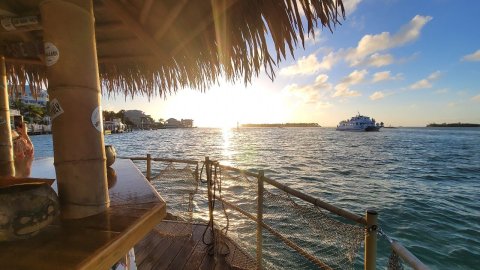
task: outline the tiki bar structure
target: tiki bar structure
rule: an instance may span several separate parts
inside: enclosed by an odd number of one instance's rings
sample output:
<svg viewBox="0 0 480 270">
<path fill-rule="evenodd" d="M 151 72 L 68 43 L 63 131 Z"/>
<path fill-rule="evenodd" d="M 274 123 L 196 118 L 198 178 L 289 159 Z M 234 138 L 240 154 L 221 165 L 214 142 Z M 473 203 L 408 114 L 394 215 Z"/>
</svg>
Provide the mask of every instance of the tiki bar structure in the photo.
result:
<svg viewBox="0 0 480 270">
<path fill-rule="evenodd" d="M 25 85 L 29 86 L 34 96 L 47 87 L 50 101 L 54 156 L 53 160 L 35 160 L 31 177 L 56 179 L 52 186 L 58 194 L 60 216 L 35 236 L 25 240 L 0 242 L 0 265 L 6 269 L 108 269 L 122 258 L 158 224 L 165 218 L 167 204 L 129 160 L 117 161 L 112 168 L 106 166 L 106 157 L 103 133 L 101 101 L 102 94 L 132 96 L 163 97 L 185 87 L 206 91 L 210 85 L 224 79 L 234 82 L 249 83 L 253 77 L 264 71 L 274 80 L 277 64 L 294 53 L 295 49 L 303 46 L 306 33 L 313 35 L 318 26 L 332 32 L 346 13 L 341 0 L 59 0 L 1 0 L 0 5 L 0 47 L 2 80 L 0 92 L 0 189 L 8 188 L 15 174 L 8 97 L 25 91 Z M 22 227 L 14 232 L 29 234 L 42 225 L 24 225 L 34 218 L 26 217 L 18 222 Z M 0 204 L 0 241 L 6 233 L 1 228 L 7 221 Z M 56 210 L 51 204 L 45 223 Z M 116 183 L 112 189 L 109 174 L 114 174 Z M 365 225 L 375 221 L 356 218 Z M 6 196 L 4 191 L 0 190 L 0 199 Z"/>
</svg>

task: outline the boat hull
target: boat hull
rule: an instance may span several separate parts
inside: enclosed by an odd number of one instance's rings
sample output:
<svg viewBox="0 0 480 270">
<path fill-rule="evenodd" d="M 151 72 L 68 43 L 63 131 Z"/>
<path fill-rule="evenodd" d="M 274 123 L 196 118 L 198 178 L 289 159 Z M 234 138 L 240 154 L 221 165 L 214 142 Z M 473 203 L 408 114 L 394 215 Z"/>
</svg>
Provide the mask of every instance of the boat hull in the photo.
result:
<svg viewBox="0 0 480 270">
<path fill-rule="evenodd" d="M 382 126 L 367 126 L 369 127 L 362 128 L 344 127 L 337 127 L 336 130 L 338 131 L 342 131 L 359 132 L 370 132 L 379 131 L 381 127 Z"/>
</svg>

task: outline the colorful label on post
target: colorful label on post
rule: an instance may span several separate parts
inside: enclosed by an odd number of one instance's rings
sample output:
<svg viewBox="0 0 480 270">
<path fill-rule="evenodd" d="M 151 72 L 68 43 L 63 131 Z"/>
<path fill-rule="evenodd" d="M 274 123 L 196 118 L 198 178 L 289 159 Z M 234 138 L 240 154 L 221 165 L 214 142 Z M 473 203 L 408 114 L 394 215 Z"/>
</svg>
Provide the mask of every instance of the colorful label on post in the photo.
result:
<svg viewBox="0 0 480 270">
<path fill-rule="evenodd" d="M 95 108 L 93 112 L 92 111 L 91 120 L 92 124 L 98 131 L 102 133 L 103 127 L 102 115 L 101 106 L 97 106 L 99 107 Z"/>
<path fill-rule="evenodd" d="M 50 111 L 49 111 L 52 122 L 55 118 L 64 113 L 64 111 L 60 105 L 59 101 L 55 98 L 50 101 Z"/>
<path fill-rule="evenodd" d="M 7 31 L 11 31 L 16 30 L 16 29 L 12 21 L 12 18 L 10 17 L 5 18 L 1 19 L 1 24 L 3 28 Z"/>
<path fill-rule="evenodd" d="M 58 61 L 59 57 L 59 52 L 57 48 L 53 43 L 49 42 L 45 42 L 44 46 L 45 50 L 45 62 L 46 66 L 51 66 L 55 64 Z"/>
</svg>

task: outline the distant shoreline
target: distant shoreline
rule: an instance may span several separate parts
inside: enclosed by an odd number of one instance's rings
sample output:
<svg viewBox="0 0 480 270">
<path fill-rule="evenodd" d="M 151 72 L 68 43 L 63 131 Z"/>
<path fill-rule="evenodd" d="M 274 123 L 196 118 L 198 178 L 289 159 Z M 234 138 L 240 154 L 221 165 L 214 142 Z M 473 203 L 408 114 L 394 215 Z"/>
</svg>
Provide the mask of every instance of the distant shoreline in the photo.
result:
<svg viewBox="0 0 480 270">
<path fill-rule="evenodd" d="M 425 127 L 480 127 L 480 124 L 466 123 L 444 123 L 440 124 L 433 123 L 429 124 Z"/>
<path fill-rule="evenodd" d="M 269 124 L 266 123 L 262 124 L 244 124 L 240 125 L 240 127 L 245 128 L 251 128 L 264 127 L 268 128 L 273 127 L 322 127 L 317 123 L 285 123 L 283 124 L 279 123 L 275 123 Z"/>
</svg>

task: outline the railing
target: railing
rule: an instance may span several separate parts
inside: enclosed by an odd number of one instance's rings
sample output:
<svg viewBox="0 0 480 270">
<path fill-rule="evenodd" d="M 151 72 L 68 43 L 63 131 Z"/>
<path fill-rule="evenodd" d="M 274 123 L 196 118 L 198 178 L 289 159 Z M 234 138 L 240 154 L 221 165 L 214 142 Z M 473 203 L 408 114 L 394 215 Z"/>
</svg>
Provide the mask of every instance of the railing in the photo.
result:
<svg viewBox="0 0 480 270">
<path fill-rule="evenodd" d="M 393 251 L 405 263 L 414 269 L 419 270 L 424 270 L 429 268 L 397 241 L 390 238 L 379 227 L 377 222 L 378 218 L 377 212 L 373 210 L 367 210 L 364 217 L 340 208 L 292 188 L 276 181 L 265 176 L 263 170 L 256 173 L 228 166 L 222 165 L 216 161 L 212 161 L 207 157 L 203 163 L 207 180 L 209 203 L 213 200 L 221 201 L 225 205 L 241 214 L 256 223 L 256 264 L 257 268 L 262 269 L 263 245 L 263 230 L 267 231 L 309 261 L 323 269 L 332 269 L 330 266 L 295 243 L 268 224 L 264 222 L 263 216 L 264 212 L 264 201 L 265 183 L 298 199 L 313 206 L 318 207 L 340 217 L 359 225 L 364 226 L 365 230 L 364 243 L 364 269 L 369 270 L 376 269 L 377 261 L 377 235 L 381 235 L 387 239 Z M 257 179 L 257 209 L 256 216 L 252 214 L 212 191 L 215 187 L 216 173 L 217 169 L 238 173 L 247 176 L 252 177 Z M 152 171 L 151 161 L 157 161 L 175 163 L 184 163 L 196 166 L 194 174 L 197 181 L 201 179 L 202 172 L 199 172 L 199 161 L 179 159 L 153 158 L 148 153 L 147 157 L 118 157 L 121 158 L 126 158 L 137 161 L 146 161 L 146 179 L 151 180 Z M 210 220 L 214 220 L 213 209 L 210 213 Z"/>
</svg>

